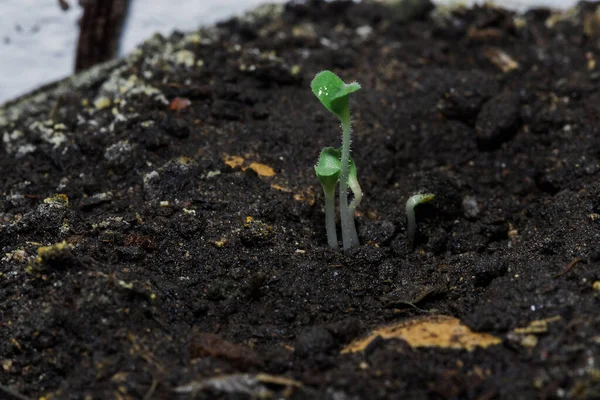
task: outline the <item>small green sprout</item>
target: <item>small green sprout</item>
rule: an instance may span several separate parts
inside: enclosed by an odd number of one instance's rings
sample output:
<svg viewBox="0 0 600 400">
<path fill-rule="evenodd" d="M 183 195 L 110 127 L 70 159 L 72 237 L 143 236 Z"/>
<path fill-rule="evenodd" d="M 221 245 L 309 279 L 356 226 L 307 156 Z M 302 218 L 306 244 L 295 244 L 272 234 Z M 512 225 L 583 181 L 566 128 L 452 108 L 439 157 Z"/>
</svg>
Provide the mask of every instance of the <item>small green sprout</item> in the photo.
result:
<svg viewBox="0 0 600 400">
<path fill-rule="evenodd" d="M 334 249 L 338 248 L 337 234 L 335 220 L 335 188 L 340 178 L 341 164 L 341 149 L 337 149 L 330 147 L 326 147 L 321 151 L 318 163 L 315 167 L 315 171 L 318 179 L 322 185 L 325 197 L 325 207 L 326 227 L 328 242 L 329 246 Z M 348 185 L 353 193 L 354 198 L 349 206 L 352 215 L 362 200 L 362 191 L 357 179 L 357 170 L 353 160 L 350 158 Z"/>
<path fill-rule="evenodd" d="M 326 108 L 340 119 L 342 127 L 342 135 L 341 164 L 339 180 L 340 184 L 339 194 L 340 202 L 340 216 L 342 228 L 342 236 L 343 248 L 347 249 L 359 243 L 354 220 L 354 211 L 363 196 L 359 189 L 356 193 L 360 193 L 360 196 L 355 198 L 351 205 L 348 204 L 348 186 L 351 184 L 358 185 L 358 181 L 349 181 L 350 157 L 351 127 L 351 122 L 348 98 L 351 93 L 357 91 L 361 88 L 359 84 L 355 82 L 348 84 L 344 83 L 339 77 L 330 71 L 322 71 L 316 75 L 311 84 L 312 91 Z"/>
<path fill-rule="evenodd" d="M 418 205 L 424 203 L 428 202 L 434 199 L 435 195 L 430 193 L 423 194 L 419 193 L 412 196 L 407 200 L 406 205 L 406 212 L 408 224 L 407 231 L 408 236 L 411 246 L 414 246 L 415 242 L 416 226 L 416 220 L 414 208 Z"/>
<path fill-rule="evenodd" d="M 337 236 L 335 220 L 335 188 L 339 179 L 341 162 L 336 150 L 331 147 L 326 147 L 321 151 L 318 163 L 315 167 L 316 174 L 323 188 L 325 199 L 325 207 L 326 229 L 329 246 L 334 249 L 338 248 Z"/>
</svg>

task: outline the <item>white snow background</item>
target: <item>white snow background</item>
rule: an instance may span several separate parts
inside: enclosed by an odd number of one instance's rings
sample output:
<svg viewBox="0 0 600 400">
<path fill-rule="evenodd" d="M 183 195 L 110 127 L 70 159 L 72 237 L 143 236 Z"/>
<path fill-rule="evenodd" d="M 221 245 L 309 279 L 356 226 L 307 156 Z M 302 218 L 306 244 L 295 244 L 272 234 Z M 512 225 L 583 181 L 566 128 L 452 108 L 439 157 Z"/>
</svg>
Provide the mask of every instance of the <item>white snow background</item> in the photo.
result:
<svg viewBox="0 0 600 400">
<path fill-rule="evenodd" d="M 70 7 L 68 11 L 61 11 L 57 0 L 0 0 L 0 104 L 27 92 L 41 85 L 67 76 L 72 73 L 78 30 L 77 22 L 82 12 L 76 0 L 69 0 Z M 128 53 L 138 44 L 156 32 L 168 35 L 172 30 L 189 31 L 201 25 L 211 24 L 219 20 L 239 14 L 264 2 L 260 0 L 132 0 L 121 44 L 121 53 Z M 557 8 L 566 8 L 575 4 L 577 0 L 504 0 L 497 3 L 511 8 L 523 10 L 527 7 L 545 5 Z M 456 0 L 436 0 L 437 3 L 450 3 Z M 282 3 L 286 0 L 270 0 L 270 2 Z M 482 2 L 475 0 L 464 2 L 469 4 Z"/>
</svg>

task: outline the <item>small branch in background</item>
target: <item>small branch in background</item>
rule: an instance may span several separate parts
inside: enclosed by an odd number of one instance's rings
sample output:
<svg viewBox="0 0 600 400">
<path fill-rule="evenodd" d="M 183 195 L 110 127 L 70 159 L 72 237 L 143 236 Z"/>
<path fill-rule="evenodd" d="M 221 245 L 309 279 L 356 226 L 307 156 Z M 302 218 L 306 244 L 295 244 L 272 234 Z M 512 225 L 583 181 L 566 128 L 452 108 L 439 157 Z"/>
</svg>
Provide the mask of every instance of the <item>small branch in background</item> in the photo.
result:
<svg viewBox="0 0 600 400">
<path fill-rule="evenodd" d="M 75 65 L 75 72 L 88 68 L 94 65 L 114 58 L 118 54 L 119 41 L 130 1 L 128 0 L 80 0 L 80 4 L 84 10 L 83 15 L 80 21 L 80 32 L 77 49 Z"/>
<path fill-rule="evenodd" d="M 9 387 L 2 385 L 0 385 L 0 392 L 4 393 L 3 397 L 1 398 L 5 399 L 26 400 L 30 400 L 32 399 L 28 397 L 17 392 L 13 390 Z M 7 396 L 9 397 L 4 397 L 4 395 Z"/>
<path fill-rule="evenodd" d="M 68 11 L 70 9 L 70 5 L 68 1 L 66 0 L 58 0 L 59 5 L 62 10 L 64 11 Z"/>
</svg>

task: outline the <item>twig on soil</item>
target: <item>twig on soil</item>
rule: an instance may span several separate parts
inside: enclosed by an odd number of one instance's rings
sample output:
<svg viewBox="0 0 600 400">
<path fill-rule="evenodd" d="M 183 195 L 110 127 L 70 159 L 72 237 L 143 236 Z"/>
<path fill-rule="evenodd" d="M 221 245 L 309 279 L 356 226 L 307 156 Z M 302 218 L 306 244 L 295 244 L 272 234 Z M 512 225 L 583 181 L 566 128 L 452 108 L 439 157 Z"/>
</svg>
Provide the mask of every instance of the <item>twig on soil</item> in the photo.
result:
<svg viewBox="0 0 600 400">
<path fill-rule="evenodd" d="M 6 394 L 11 398 L 13 398 L 19 400 L 32 400 L 31 398 L 14 391 L 6 386 L 2 385 L 0 385 L 0 392 L 2 392 Z"/>
<path fill-rule="evenodd" d="M 150 400 L 150 399 L 154 393 L 158 384 L 158 381 L 154 378 L 153 377 L 151 386 L 148 391 L 144 396 L 143 400 Z"/>
<path fill-rule="evenodd" d="M 561 272 L 555 275 L 554 278 L 557 278 L 565 275 L 572 271 L 583 259 L 579 257 L 576 257 L 568 264 L 564 271 Z"/>
<path fill-rule="evenodd" d="M 49 114 L 48 119 L 53 120 L 55 120 L 56 115 L 58 112 L 58 111 L 62 105 L 63 101 L 63 96 L 58 96 Z"/>
<path fill-rule="evenodd" d="M 407 305 L 412 307 L 418 311 L 421 312 L 426 313 L 430 313 L 431 311 L 419 308 L 419 307 L 412 303 L 408 302 L 398 302 L 395 304 Z"/>
<path fill-rule="evenodd" d="M 497 395 L 498 394 L 496 390 L 492 390 L 492 391 L 485 393 L 477 398 L 477 400 L 489 400 L 495 398 Z"/>
</svg>

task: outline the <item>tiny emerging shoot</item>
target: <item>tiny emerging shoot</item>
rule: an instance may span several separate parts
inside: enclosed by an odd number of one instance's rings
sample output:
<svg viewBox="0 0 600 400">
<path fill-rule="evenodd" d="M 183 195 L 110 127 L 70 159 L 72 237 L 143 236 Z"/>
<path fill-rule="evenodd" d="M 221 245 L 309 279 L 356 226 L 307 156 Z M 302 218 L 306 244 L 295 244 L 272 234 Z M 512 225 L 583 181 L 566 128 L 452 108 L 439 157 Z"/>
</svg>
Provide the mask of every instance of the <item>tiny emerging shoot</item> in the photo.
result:
<svg viewBox="0 0 600 400">
<path fill-rule="evenodd" d="M 423 194 L 419 193 L 412 196 L 407 200 L 406 205 L 406 212 L 408 224 L 407 233 L 411 247 L 415 245 L 416 221 L 415 213 L 414 209 L 417 205 L 428 202 L 434 199 L 435 195 L 430 193 Z"/>
<path fill-rule="evenodd" d="M 337 149 L 330 147 L 326 147 L 321 151 L 318 163 L 315 167 L 315 172 L 319 181 L 322 185 L 325 197 L 325 207 L 326 227 L 328 242 L 329 246 L 334 249 L 338 249 L 337 235 L 335 221 L 335 187 L 340 178 L 341 164 L 341 149 Z M 353 194 L 354 198 L 349 207 L 352 215 L 362 200 L 362 191 L 357 179 L 357 170 L 354 161 L 350 158 L 348 185 Z M 354 238 L 358 243 L 358 237 Z"/>
<path fill-rule="evenodd" d="M 340 199 L 340 216 L 342 228 L 342 234 L 343 248 L 346 249 L 358 244 L 358 238 L 356 230 L 352 208 L 348 203 L 348 192 L 347 194 L 350 159 L 351 122 L 348 98 L 351 93 L 357 91 L 361 88 L 359 84 L 355 82 L 348 84 L 344 83 L 339 77 L 330 71 L 323 71 L 316 75 L 311 84 L 312 91 L 326 108 L 340 119 L 342 127 L 342 142 L 339 197 Z"/>
</svg>

